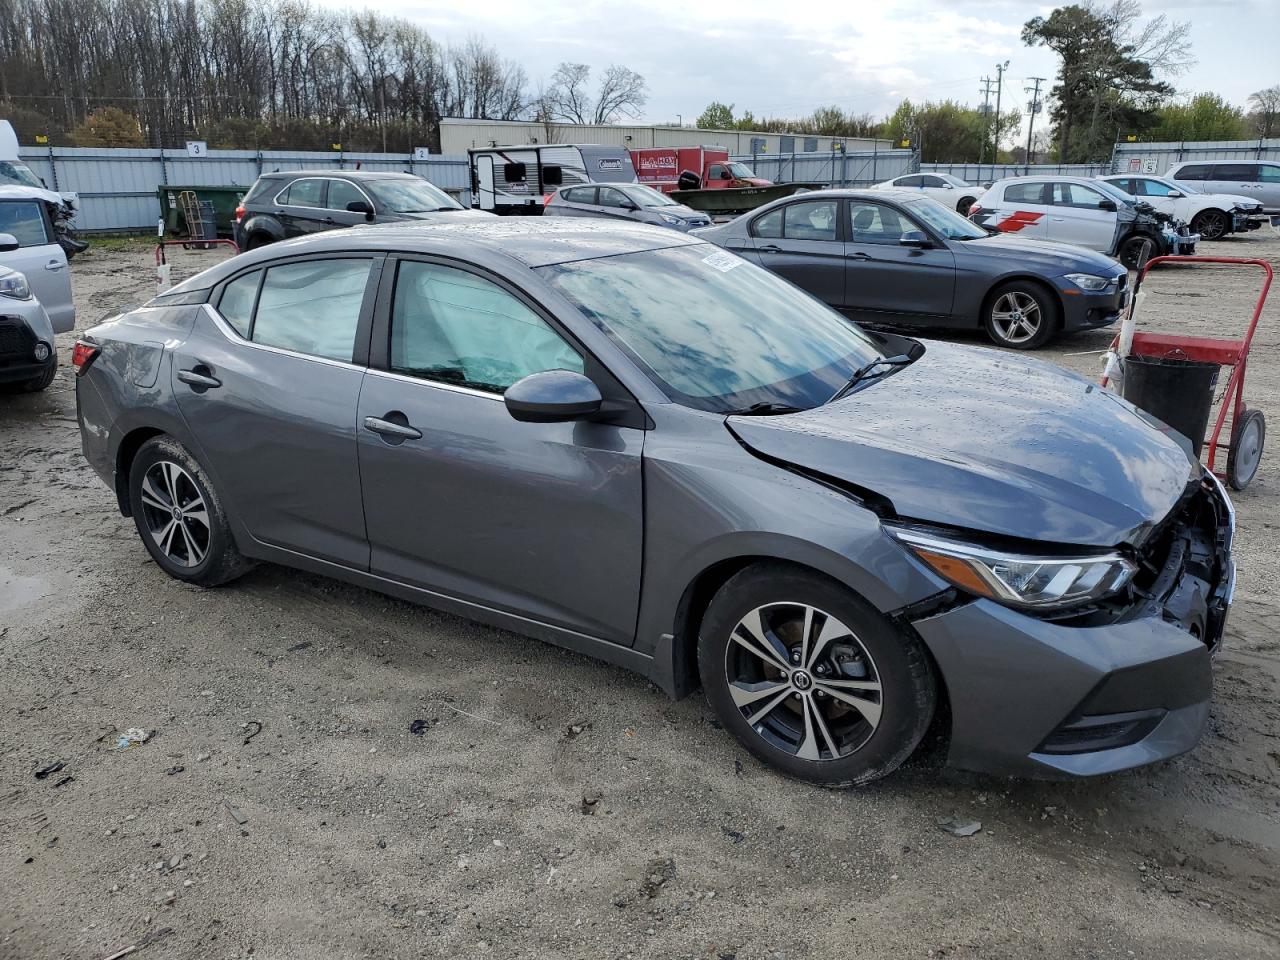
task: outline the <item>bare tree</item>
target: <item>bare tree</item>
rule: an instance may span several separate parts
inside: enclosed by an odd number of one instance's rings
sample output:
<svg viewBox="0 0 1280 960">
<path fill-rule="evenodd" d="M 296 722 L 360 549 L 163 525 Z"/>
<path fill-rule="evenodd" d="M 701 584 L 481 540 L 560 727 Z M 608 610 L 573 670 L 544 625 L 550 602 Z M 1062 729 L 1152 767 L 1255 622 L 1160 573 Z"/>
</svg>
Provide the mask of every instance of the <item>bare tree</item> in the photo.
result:
<svg viewBox="0 0 1280 960">
<path fill-rule="evenodd" d="M 647 83 L 640 74 L 624 66 L 612 65 L 607 68 L 600 84 L 593 113 L 593 122 L 597 124 L 613 123 L 623 116 L 633 118 L 638 117 L 641 109 L 647 101 Z"/>
<path fill-rule="evenodd" d="M 550 84 L 545 93 L 545 103 L 552 119 L 573 123 L 587 123 L 591 112 L 590 95 L 588 89 L 591 68 L 587 64 L 562 62 L 552 76 Z"/>
<path fill-rule="evenodd" d="M 1270 138 L 1280 132 L 1280 85 L 1274 85 L 1252 94 L 1248 100 L 1251 108 L 1250 118 L 1253 120 L 1258 137 Z"/>
</svg>

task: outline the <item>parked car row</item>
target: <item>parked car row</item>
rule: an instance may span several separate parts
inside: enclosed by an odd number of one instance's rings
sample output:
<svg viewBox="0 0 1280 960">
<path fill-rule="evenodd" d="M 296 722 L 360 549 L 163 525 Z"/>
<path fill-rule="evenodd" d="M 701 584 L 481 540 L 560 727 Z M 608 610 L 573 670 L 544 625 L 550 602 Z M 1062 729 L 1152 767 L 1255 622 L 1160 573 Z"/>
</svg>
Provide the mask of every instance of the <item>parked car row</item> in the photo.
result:
<svg viewBox="0 0 1280 960">
<path fill-rule="evenodd" d="M 605 220 L 453 217 L 425 228 L 404 223 L 321 233 L 243 253 L 84 333 L 73 355 L 83 450 L 162 571 L 181 580 L 212 587 L 265 560 L 320 573 L 568 647 L 638 672 L 675 698 L 702 687 L 722 726 L 768 766 L 811 782 L 842 786 L 882 778 L 908 759 L 936 720 L 954 766 L 1014 775 L 1077 777 L 1114 772 L 1184 753 L 1198 741 L 1210 711 L 1211 655 L 1221 641 L 1233 586 L 1232 505 L 1185 440 L 1080 376 L 1029 359 L 861 328 L 779 276 L 791 258 L 878 259 L 903 290 L 956 290 L 936 314 L 984 297 L 967 273 L 979 270 L 1007 302 L 1005 336 L 1031 322 L 1015 293 L 1050 283 L 1112 311 L 1123 301 L 1122 271 L 1113 259 L 988 233 L 921 195 L 839 191 L 785 199 L 713 235 L 743 257 L 713 246 L 708 235 Z M 839 303 L 860 275 L 816 266 L 803 272 Z M 1005 279 L 1020 257 L 1036 259 L 1041 279 Z"/>
</svg>

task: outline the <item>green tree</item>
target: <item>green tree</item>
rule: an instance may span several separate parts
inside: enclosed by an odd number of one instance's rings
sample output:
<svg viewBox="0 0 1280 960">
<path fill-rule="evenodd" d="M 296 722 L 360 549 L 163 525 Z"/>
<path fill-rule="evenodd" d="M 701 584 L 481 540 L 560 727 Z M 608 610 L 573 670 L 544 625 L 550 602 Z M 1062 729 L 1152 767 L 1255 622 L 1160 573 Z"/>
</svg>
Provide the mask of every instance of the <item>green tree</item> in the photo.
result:
<svg viewBox="0 0 1280 960">
<path fill-rule="evenodd" d="M 1232 105 L 1219 95 L 1201 92 L 1186 103 L 1164 105 L 1156 111 L 1156 124 L 1148 133 L 1153 140 L 1162 141 L 1186 140 L 1193 141 L 1237 140 L 1247 138 L 1249 129 L 1243 110 Z"/>
<path fill-rule="evenodd" d="M 1175 75 L 1191 64 L 1188 24 L 1171 21 L 1163 13 L 1143 23 L 1138 0 L 1117 0 L 1105 7 L 1090 1 L 1054 9 L 1048 17 L 1034 17 L 1023 26 L 1022 39 L 1028 46 L 1044 46 L 1054 51 L 1061 61 L 1055 86 L 1050 90 L 1053 103 L 1050 118 L 1058 145 L 1059 158 L 1065 162 L 1090 161 L 1107 154 L 1114 135 L 1121 130 L 1134 133 L 1149 129 L 1156 122 L 1155 109 L 1174 92 L 1172 86 L 1161 77 Z"/>
<path fill-rule="evenodd" d="M 894 141 L 909 139 L 920 152 L 923 162 L 977 161 L 993 138 L 998 145 L 1008 143 L 1020 126 L 1021 118 L 1017 111 L 1004 112 L 999 119 L 998 129 L 992 129 L 996 118 L 977 109 L 951 101 L 926 102 L 918 106 L 905 99 L 879 127 L 880 134 Z"/>
<path fill-rule="evenodd" d="M 726 104 L 713 100 L 696 119 L 696 127 L 704 129 L 727 130 L 734 128 L 733 104 Z"/>
</svg>

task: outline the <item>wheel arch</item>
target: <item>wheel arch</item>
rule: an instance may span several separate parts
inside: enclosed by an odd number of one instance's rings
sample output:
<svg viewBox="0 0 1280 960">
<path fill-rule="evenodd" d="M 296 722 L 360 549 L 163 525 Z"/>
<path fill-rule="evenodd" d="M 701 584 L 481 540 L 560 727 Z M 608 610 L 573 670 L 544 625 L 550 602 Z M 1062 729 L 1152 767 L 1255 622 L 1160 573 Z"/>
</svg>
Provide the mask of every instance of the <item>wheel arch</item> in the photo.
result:
<svg viewBox="0 0 1280 960">
<path fill-rule="evenodd" d="M 997 278 L 990 283 L 980 302 L 977 319 L 977 325 L 980 330 L 985 326 L 987 312 L 994 301 L 996 293 L 1001 287 L 1014 282 L 1025 282 L 1038 287 L 1047 293 L 1057 313 L 1056 320 L 1060 327 L 1065 315 L 1065 304 L 1061 292 L 1042 277 L 1024 272 L 1015 272 Z"/>
<path fill-rule="evenodd" d="M 133 429 L 122 437 L 116 452 L 114 463 L 114 486 L 120 511 L 123 516 L 128 517 L 132 516 L 129 492 L 130 473 L 134 459 L 142 446 L 149 440 L 158 436 L 167 436 L 166 431 L 154 426 L 141 426 Z"/>
</svg>

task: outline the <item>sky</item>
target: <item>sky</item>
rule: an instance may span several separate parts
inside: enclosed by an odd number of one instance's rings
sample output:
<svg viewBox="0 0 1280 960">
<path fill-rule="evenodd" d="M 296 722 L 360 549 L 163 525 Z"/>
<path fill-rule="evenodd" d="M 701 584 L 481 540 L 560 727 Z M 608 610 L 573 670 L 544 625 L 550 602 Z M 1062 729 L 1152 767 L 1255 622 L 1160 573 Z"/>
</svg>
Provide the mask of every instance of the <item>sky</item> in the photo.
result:
<svg viewBox="0 0 1280 960">
<path fill-rule="evenodd" d="M 651 123 L 692 122 L 709 102 L 718 100 L 761 116 L 797 117 L 828 104 L 879 117 L 892 111 L 903 97 L 981 103 L 980 79 L 996 76 L 996 64 L 1008 61 L 1002 106 L 1012 101 L 1025 109 L 1030 77 L 1046 77 L 1050 86 L 1058 63 L 1050 51 L 1022 46 L 1019 37 L 1023 23 L 1035 15 L 1047 15 L 1055 5 L 1015 0 L 726 0 L 631 2 L 624 0 L 490 0 L 472 5 L 450 0 L 377 0 L 376 10 L 417 22 L 441 42 L 460 42 L 477 33 L 524 66 L 533 86 L 548 79 L 560 61 L 585 62 L 599 71 L 610 64 L 624 64 L 645 76 L 650 94 L 641 119 Z M 1173 80 L 1181 92 L 1213 91 L 1242 106 L 1254 90 L 1280 83 L 1280 60 L 1264 51 L 1280 49 L 1280 0 L 1143 0 L 1143 12 L 1189 22 L 1196 65 Z M 362 6 L 361 0 L 319 0 L 334 7 Z"/>
</svg>

